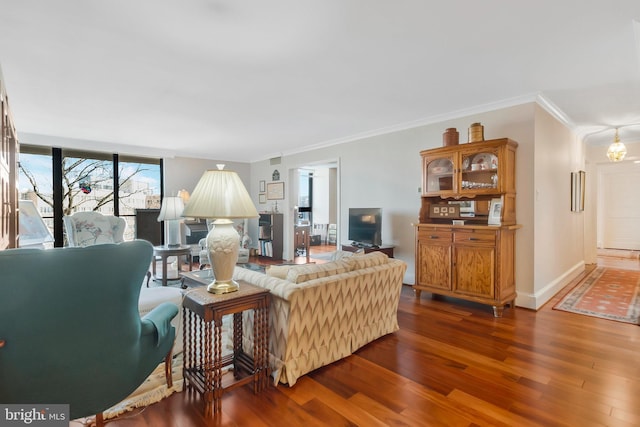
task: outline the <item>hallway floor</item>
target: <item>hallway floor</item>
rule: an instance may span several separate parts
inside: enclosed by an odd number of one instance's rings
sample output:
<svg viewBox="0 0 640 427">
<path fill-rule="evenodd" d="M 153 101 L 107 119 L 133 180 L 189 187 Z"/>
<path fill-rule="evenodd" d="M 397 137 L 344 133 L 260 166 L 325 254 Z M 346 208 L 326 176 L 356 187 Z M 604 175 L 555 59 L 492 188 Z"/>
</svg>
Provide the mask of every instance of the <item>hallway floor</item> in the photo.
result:
<svg viewBox="0 0 640 427">
<path fill-rule="evenodd" d="M 609 249 L 598 249 L 597 264 L 599 266 L 630 270 L 640 270 L 640 251 Z"/>
</svg>

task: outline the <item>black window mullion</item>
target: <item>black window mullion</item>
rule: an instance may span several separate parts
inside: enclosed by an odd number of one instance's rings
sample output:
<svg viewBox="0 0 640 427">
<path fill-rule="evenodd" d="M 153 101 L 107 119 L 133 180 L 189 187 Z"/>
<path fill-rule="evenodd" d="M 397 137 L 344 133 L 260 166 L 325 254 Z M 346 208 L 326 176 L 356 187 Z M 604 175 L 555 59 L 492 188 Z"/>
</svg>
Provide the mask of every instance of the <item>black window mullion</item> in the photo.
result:
<svg viewBox="0 0 640 427">
<path fill-rule="evenodd" d="M 112 166 L 113 174 L 113 188 L 114 196 L 113 194 L 114 212 L 114 216 L 119 216 L 119 159 L 118 154 L 113 154 Z"/>
<path fill-rule="evenodd" d="M 63 194 L 62 171 L 62 150 L 59 148 L 52 148 L 52 155 L 53 203 L 54 247 L 64 247 L 63 218 Z"/>
</svg>

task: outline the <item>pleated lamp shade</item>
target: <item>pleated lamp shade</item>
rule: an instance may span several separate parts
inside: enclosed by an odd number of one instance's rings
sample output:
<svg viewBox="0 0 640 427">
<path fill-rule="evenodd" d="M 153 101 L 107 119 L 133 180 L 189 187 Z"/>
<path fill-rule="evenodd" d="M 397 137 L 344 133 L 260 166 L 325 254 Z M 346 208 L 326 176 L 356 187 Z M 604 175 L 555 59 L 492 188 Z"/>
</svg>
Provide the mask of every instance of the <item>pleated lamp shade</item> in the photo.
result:
<svg viewBox="0 0 640 427">
<path fill-rule="evenodd" d="M 207 170 L 202 176 L 192 194 L 183 212 L 183 216 L 197 218 L 229 219 L 238 218 L 255 218 L 259 216 L 256 208 L 244 185 L 236 172 L 222 169 L 216 170 Z M 219 169 L 225 165 L 218 165 Z"/>
<path fill-rule="evenodd" d="M 256 208 L 240 178 L 235 172 L 223 170 L 224 165 L 218 165 L 218 170 L 209 170 L 204 173 L 193 192 L 182 214 L 187 217 L 216 219 L 206 238 L 208 252 L 215 280 L 206 288 L 209 292 L 219 294 L 233 292 L 239 290 L 239 284 L 233 280 L 233 271 L 238 258 L 240 242 L 240 237 L 233 225 L 232 219 L 239 218 L 253 218 L 259 216 Z"/>
</svg>

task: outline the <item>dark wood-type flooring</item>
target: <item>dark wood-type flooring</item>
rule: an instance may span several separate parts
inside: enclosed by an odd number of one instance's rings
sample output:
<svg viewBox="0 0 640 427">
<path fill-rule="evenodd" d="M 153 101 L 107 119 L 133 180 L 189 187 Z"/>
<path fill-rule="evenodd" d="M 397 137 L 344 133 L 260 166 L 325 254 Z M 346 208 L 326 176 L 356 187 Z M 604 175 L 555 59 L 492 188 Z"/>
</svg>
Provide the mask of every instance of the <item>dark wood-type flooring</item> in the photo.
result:
<svg viewBox="0 0 640 427">
<path fill-rule="evenodd" d="M 248 385 L 224 394 L 221 415 L 216 419 L 203 419 L 201 402 L 185 393 L 177 393 L 161 402 L 127 414 L 107 424 L 112 427 L 206 426 L 490 426 L 640 426 L 640 330 L 638 326 L 553 310 L 555 304 L 574 284 L 568 286 L 537 312 L 521 308 L 505 309 L 503 319 L 494 318 L 490 307 L 444 298 L 433 299 L 423 291 L 421 300 L 416 300 L 410 286 L 403 287 L 398 316 L 401 329 L 362 348 L 356 354 L 306 375 L 293 387 L 272 385 L 262 395 L 253 395 Z M 628 265 L 639 267 L 637 259 Z"/>
</svg>

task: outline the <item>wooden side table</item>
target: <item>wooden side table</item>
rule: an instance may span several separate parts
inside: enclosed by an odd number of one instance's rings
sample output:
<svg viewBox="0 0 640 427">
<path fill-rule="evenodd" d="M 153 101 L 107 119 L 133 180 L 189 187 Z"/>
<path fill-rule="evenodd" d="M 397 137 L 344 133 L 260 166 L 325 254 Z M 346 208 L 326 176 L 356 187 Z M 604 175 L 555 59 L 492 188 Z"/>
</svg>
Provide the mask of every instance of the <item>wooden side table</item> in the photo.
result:
<svg viewBox="0 0 640 427">
<path fill-rule="evenodd" d="M 156 279 L 156 257 L 160 257 L 162 264 L 162 286 L 167 286 L 167 278 L 168 274 L 167 269 L 167 259 L 172 256 L 178 256 L 178 273 L 180 270 L 181 260 L 181 256 L 186 256 L 189 265 L 189 269 L 191 272 L 193 263 L 191 249 L 189 246 L 180 246 L 175 246 L 177 247 L 165 246 L 154 246 L 153 251 L 154 259 L 152 265 L 153 278 Z"/>
<path fill-rule="evenodd" d="M 270 295 L 269 290 L 241 281 L 239 291 L 226 294 L 211 294 L 204 288 L 197 288 L 187 293 L 183 301 L 184 347 L 184 378 L 185 386 L 200 393 L 205 404 L 204 415 L 209 417 L 221 412 L 221 399 L 224 392 L 244 384 L 253 383 L 254 394 L 266 389 L 269 375 L 268 360 L 268 345 L 269 327 L 268 322 Z M 242 313 L 246 310 L 254 310 L 254 345 L 252 358 L 244 352 L 242 342 Z M 233 313 L 233 353 L 222 357 L 222 316 Z M 223 386 L 222 379 L 222 368 L 233 364 L 233 381 Z"/>
</svg>

